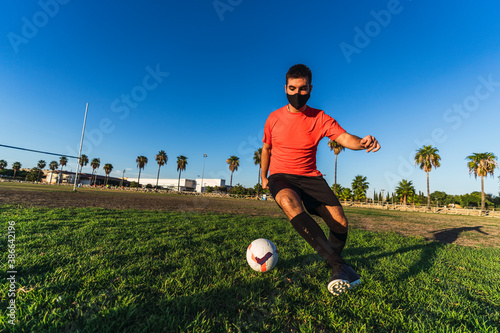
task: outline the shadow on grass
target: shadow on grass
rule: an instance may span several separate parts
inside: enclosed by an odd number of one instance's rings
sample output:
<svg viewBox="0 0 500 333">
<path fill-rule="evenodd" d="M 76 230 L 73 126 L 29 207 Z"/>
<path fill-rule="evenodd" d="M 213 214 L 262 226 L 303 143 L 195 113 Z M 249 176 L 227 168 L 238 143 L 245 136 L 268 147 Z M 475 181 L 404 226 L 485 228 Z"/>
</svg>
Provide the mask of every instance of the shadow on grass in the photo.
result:
<svg viewBox="0 0 500 333">
<path fill-rule="evenodd" d="M 467 227 L 453 228 L 443 229 L 432 232 L 434 235 L 434 240 L 438 241 L 442 243 L 454 243 L 458 238 L 461 233 L 466 232 L 476 231 L 477 232 L 486 235 L 490 235 L 480 229 L 484 227 L 482 226 L 477 226 L 475 227 Z"/>
<path fill-rule="evenodd" d="M 403 281 L 413 276 L 417 275 L 421 272 L 425 272 L 433 266 L 436 256 L 438 250 L 445 246 L 444 244 L 436 242 L 430 242 L 428 243 L 409 246 L 400 248 L 395 251 L 390 251 L 379 253 L 380 248 L 374 247 L 362 248 L 364 247 L 354 248 L 349 248 L 348 254 L 357 262 L 362 264 L 366 269 L 378 271 L 376 266 L 380 264 L 379 259 L 386 258 L 395 258 L 392 260 L 399 261 L 398 255 L 404 254 L 415 251 L 419 251 L 418 259 L 412 260 L 412 264 L 401 270 L 401 273 L 394 278 L 399 281 Z"/>
</svg>

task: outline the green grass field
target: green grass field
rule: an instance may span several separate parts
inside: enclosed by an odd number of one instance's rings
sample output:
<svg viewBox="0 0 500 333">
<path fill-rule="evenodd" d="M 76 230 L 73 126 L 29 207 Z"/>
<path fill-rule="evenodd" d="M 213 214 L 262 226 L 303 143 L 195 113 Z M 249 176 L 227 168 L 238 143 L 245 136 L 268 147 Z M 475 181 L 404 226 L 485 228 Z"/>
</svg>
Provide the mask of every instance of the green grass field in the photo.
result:
<svg viewBox="0 0 500 333">
<path fill-rule="evenodd" d="M 375 232 L 352 229 L 343 255 L 362 275 L 363 285 L 340 296 L 332 296 L 326 288 L 330 273 L 326 264 L 293 229 L 285 218 L 253 217 L 161 211 L 109 210 L 98 208 L 30 208 L 14 205 L 2 205 L 0 209 L 2 230 L 0 240 L 4 277 L 0 294 L 0 330 L 15 332 L 356 332 L 498 332 L 500 320 L 500 249 L 487 247 L 477 248 L 431 242 L 415 237 L 405 237 L 389 232 Z M 252 240 L 263 237 L 271 239 L 281 252 L 277 268 L 267 273 L 258 273 L 251 270 L 245 260 L 246 247 Z M 7 273 L 8 221 L 15 221 L 16 281 L 16 320 L 14 326 L 8 323 L 7 308 L 9 303 Z"/>
</svg>

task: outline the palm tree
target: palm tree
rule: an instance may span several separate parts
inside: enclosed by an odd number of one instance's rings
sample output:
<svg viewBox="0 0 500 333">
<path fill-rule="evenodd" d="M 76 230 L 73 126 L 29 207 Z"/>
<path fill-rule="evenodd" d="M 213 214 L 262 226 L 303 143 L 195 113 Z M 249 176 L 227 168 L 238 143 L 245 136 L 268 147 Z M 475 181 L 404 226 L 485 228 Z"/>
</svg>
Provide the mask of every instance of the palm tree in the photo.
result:
<svg viewBox="0 0 500 333">
<path fill-rule="evenodd" d="M 178 187 L 178 191 L 180 191 L 180 182 L 181 172 L 185 170 L 188 163 L 187 161 L 187 157 L 183 156 L 184 155 L 179 155 L 177 158 L 177 171 L 179 171 Z"/>
<path fill-rule="evenodd" d="M 260 182 L 261 166 L 261 160 L 262 148 L 258 148 L 258 150 L 254 151 L 254 157 L 253 155 L 254 164 L 257 165 L 257 164 L 259 165 L 258 180 L 257 193 L 257 197 L 259 197 Z"/>
<path fill-rule="evenodd" d="M 0 170 L 4 170 L 7 166 L 7 162 L 6 161 L 2 159 L 1 161 L 0 159 Z"/>
<path fill-rule="evenodd" d="M 337 191 L 336 193 L 337 187 L 337 157 L 340 152 L 346 149 L 345 148 L 345 147 L 335 141 L 331 140 L 329 140 L 328 145 L 331 151 L 332 150 L 333 150 L 335 155 L 335 172 L 334 191 L 335 195 L 337 195 Z"/>
<path fill-rule="evenodd" d="M 492 153 L 485 152 L 487 153 L 475 153 L 465 158 L 469 160 L 468 165 L 470 175 L 474 174 L 474 175 L 477 180 L 477 176 L 481 176 L 481 210 L 485 210 L 485 204 L 484 181 L 484 177 L 490 174 L 492 177 L 494 174 L 494 169 L 499 166 L 497 161 L 497 157 Z"/>
<path fill-rule="evenodd" d="M 344 201 L 349 200 L 352 196 L 351 190 L 348 188 L 341 188 L 339 192 L 339 199 Z"/>
<path fill-rule="evenodd" d="M 437 154 L 439 150 L 434 147 L 430 147 L 432 145 L 424 146 L 418 150 L 415 156 L 415 165 L 419 165 L 420 169 L 424 170 L 427 174 L 427 205 L 430 209 L 430 196 L 429 177 L 429 173 L 432 169 L 433 166 L 435 168 L 440 167 L 440 161 L 441 157 Z"/>
<path fill-rule="evenodd" d="M 369 187 L 369 183 L 367 181 L 367 177 L 361 176 L 362 175 L 357 175 L 353 180 L 351 186 L 352 184 L 352 190 L 354 198 L 354 200 L 358 200 L 366 198 L 366 192 Z"/>
<path fill-rule="evenodd" d="M 68 160 L 65 156 L 61 156 L 63 157 L 60 157 L 59 164 L 61 167 L 61 173 L 59 179 L 59 184 L 61 183 L 62 175 L 62 171 L 63 167 L 67 165 Z"/>
<path fill-rule="evenodd" d="M 43 160 L 39 160 L 37 165 L 39 169 L 38 178 L 39 180 L 40 178 L 40 173 L 42 169 L 46 166 L 46 161 Z"/>
<path fill-rule="evenodd" d="M 140 179 L 141 171 L 145 166 L 148 162 L 148 158 L 144 156 L 140 155 L 142 156 L 138 156 L 136 160 L 138 168 L 139 168 L 138 185 L 136 190 L 138 190 L 140 185 Z"/>
<path fill-rule="evenodd" d="M 56 170 L 58 166 L 58 162 L 56 161 L 52 161 L 49 163 L 49 167 L 52 172 L 51 171 L 51 176 L 49 182 L 50 185 L 51 183 L 53 171 L 55 171 Z"/>
<path fill-rule="evenodd" d="M 14 162 L 12 165 L 12 170 L 13 168 L 14 172 L 13 178 L 15 179 L 16 172 L 20 170 L 21 167 L 21 163 L 19 162 Z"/>
<path fill-rule="evenodd" d="M 97 176 L 97 172 L 96 171 L 100 166 L 100 158 L 93 158 L 90 164 L 92 168 L 91 184 L 89 185 L 92 185 L 92 178 L 94 178 L 94 184 L 95 186 Z M 95 172 L 95 176 L 94 174 Z"/>
<path fill-rule="evenodd" d="M 160 171 L 161 166 L 165 165 L 167 163 L 168 159 L 168 157 L 165 151 L 163 150 L 161 150 L 156 156 L 155 158 L 159 166 L 158 171 L 157 177 L 156 190 L 158 187 L 158 183 Z"/>
<path fill-rule="evenodd" d="M 234 171 L 237 171 L 239 166 L 239 159 L 237 156 L 231 155 L 226 161 L 227 164 L 229 164 L 229 168 L 231 172 L 230 188 L 232 188 L 232 180 Z"/>
<path fill-rule="evenodd" d="M 79 163 L 80 167 L 82 168 L 88 164 L 89 163 L 89 159 L 87 155 L 83 154 L 82 154 L 80 158 Z"/>
<path fill-rule="evenodd" d="M 89 160 L 88 156 L 84 154 L 83 153 L 80 157 L 79 161 L 80 169 L 80 173 L 84 166 L 86 166 L 88 164 Z M 78 180 L 77 181 L 78 183 Z"/>
<path fill-rule="evenodd" d="M 108 163 L 104 165 L 103 168 L 105 172 L 106 175 L 105 184 L 104 183 L 105 187 L 107 184 L 107 180 L 108 182 L 109 175 L 113 168 L 112 164 Z"/>
<path fill-rule="evenodd" d="M 396 187 L 396 193 L 399 197 L 403 197 L 403 204 L 406 205 L 408 197 L 414 195 L 415 193 L 415 189 L 412 183 L 412 181 L 408 181 L 404 179 L 403 180 L 399 182 L 398 187 Z"/>
</svg>

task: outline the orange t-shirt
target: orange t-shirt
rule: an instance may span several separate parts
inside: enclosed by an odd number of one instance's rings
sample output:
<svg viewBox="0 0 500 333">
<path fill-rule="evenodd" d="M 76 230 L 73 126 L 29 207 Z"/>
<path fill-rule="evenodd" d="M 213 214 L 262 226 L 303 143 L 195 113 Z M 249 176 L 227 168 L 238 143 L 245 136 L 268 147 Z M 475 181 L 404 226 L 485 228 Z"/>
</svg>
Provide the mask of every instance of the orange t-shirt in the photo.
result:
<svg viewBox="0 0 500 333">
<path fill-rule="evenodd" d="M 271 146 L 271 156 L 269 170 L 269 175 L 277 173 L 282 173 L 309 176 L 323 176 L 316 168 L 316 158 L 317 146 L 322 138 L 327 137 L 333 140 L 346 131 L 338 124 L 336 120 L 326 114 L 321 110 L 312 108 L 308 106 L 304 112 L 292 113 L 285 106 L 271 113 L 265 123 L 263 142 Z"/>
</svg>

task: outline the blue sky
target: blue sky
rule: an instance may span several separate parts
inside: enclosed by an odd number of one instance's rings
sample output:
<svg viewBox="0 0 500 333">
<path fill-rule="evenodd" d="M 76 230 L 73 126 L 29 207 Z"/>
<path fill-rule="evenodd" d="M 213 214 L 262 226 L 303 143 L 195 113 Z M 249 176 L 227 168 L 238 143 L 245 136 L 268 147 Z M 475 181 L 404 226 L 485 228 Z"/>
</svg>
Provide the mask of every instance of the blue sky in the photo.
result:
<svg viewBox="0 0 500 333">
<path fill-rule="evenodd" d="M 480 190 L 480 181 L 469 176 L 465 157 L 475 152 L 491 152 L 500 156 L 499 130 L 500 118 L 500 22 L 498 18 L 500 3 L 493 1 L 473 3 L 466 1 L 374 1 L 367 3 L 348 1 L 290 1 L 255 2 L 246 0 L 119 2 L 43 0 L 26 3 L 5 2 L 0 17 L 0 143 L 9 145 L 72 155 L 78 152 L 86 102 L 89 106 L 84 153 L 114 166 L 113 176 L 137 177 L 136 156 L 145 155 L 150 161 L 140 177 L 156 178 L 155 154 L 163 148 L 170 159 L 161 172 L 161 178 L 177 178 L 176 157 L 181 154 L 188 157 L 188 167 L 181 177 L 196 178 L 202 174 L 203 155 L 207 153 L 204 178 L 231 178 L 226 160 L 231 154 L 240 157 L 240 166 L 232 181 L 251 187 L 257 182 L 258 167 L 253 164 L 253 153 L 261 144 L 264 124 L 268 114 L 287 103 L 284 91 L 284 78 L 289 66 L 303 62 L 312 69 L 314 87 L 308 104 L 334 117 L 348 132 L 361 136 L 372 134 L 381 142 L 382 149 L 376 153 L 345 151 L 338 156 L 338 183 L 347 187 L 358 173 L 366 176 L 372 190 L 392 191 L 401 179 L 412 180 L 418 191 L 426 192 L 426 174 L 412 164 L 414 153 L 425 143 L 439 148 L 442 166 L 430 173 L 431 191 L 441 190 L 453 195 Z M 57 157 L 19 151 L 0 147 L 0 159 L 22 162 L 23 167 L 33 167 L 41 158 L 49 162 Z M 334 153 L 328 150 L 326 137 L 317 150 L 318 167 L 330 184 L 334 178 Z M 485 192 L 499 195 L 499 181 L 497 177 L 485 179 Z M 70 159 L 68 170 L 76 170 L 76 159 Z"/>
</svg>

